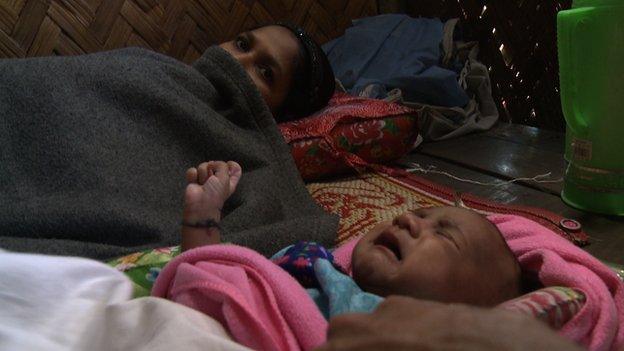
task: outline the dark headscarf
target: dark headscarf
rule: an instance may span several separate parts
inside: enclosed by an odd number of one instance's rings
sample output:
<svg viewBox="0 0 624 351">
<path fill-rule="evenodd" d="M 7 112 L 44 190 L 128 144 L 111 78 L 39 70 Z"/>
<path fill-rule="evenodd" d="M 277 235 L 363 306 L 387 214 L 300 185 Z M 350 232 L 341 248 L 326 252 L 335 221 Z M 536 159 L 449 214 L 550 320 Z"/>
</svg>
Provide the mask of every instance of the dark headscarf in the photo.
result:
<svg viewBox="0 0 624 351">
<path fill-rule="evenodd" d="M 293 33 L 300 43 L 300 61 L 293 76 L 290 90 L 283 104 L 278 118 L 278 122 L 283 122 L 308 116 L 326 106 L 329 100 L 334 93 L 335 87 L 335 81 L 333 71 L 325 53 L 319 45 L 301 28 L 285 23 L 279 23 L 277 24 L 288 29 Z"/>
</svg>

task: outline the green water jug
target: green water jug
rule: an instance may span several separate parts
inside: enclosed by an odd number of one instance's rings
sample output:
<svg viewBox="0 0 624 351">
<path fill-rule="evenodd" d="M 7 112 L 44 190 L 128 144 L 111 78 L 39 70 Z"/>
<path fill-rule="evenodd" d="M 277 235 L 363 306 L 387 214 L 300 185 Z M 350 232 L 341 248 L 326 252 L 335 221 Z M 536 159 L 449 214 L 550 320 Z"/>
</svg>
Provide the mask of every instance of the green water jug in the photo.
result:
<svg viewBox="0 0 624 351">
<path fill-rule="evenodd" d="M 604 214 L 624 216 L 624 0 L 575 0 L 571 9 L 559 12 L 557 20 L 558 30 L 558 47 L 560 70 L 561 102 L 567 126 L 565 158 L 567 162 L 562 198 L 567 204 L 580 209 Z"/>
</svg>

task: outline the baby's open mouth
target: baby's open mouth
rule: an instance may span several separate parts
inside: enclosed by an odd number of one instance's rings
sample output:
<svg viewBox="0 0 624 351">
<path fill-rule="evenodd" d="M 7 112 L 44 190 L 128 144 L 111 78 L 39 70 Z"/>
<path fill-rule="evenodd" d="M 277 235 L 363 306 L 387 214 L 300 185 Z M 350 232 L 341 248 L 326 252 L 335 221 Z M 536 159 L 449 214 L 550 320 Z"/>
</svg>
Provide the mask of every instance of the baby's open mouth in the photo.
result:
<svg viewBox="0 0 624 351">
<path fill-rule="evenodd" d="M 400 247 L 398 239 L 394 234 L 390 232 L 384 231 L 374 240 L 373 244 L 376 245 L 381 246 L 387 249 L 400 261 L 402 258 Z"/>
</svg>

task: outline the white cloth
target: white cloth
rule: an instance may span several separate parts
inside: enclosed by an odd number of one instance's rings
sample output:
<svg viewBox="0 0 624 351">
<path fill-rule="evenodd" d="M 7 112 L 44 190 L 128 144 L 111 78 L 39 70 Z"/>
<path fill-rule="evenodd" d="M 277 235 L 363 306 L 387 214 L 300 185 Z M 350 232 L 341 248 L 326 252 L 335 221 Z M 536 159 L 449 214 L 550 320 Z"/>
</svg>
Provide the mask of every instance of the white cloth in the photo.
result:
<svg viewBox="0 0 624 351">
<path fill-rule="evenodd" d="M 461 42 L 454 39 L 455 29 L 459 21 L 458 19 L 451 19 L 445 23 L 442 44 L 442 66 L 450 66 L 454 59 L 465 64 L 460 74 L 459 83 L 471 98 L 467 105 L 462 107 L 447 107 L 428 105 L 411 101 L 404 101 L 401 90 L 396 88 L 389 92 L 386 101 L 401 103 L 419 111 L 419 132 L 426 141 L 435 141 L 453 138 L 477 131 L 486 131 L 495 125 L 499 118 L 499 114 L 492 95 L 491 83 L 487 67 L 477 60 L 479 47 L 477 42 Z"/>
<path fill-rule="evenodd" d="M 84 336 L 80 339 L 81 343 L 73 350 L 106 351 L 124 350 L 167 351 L 181 350 L 190 351 L 244 351 L 249 349 L 234 342 L 219 322 L 200 312 L 179 304 L 164 299 L 153 297 L 145 297 L 125 302 L 109 305 L 95 318 L 90 321 L 91 326 L 87 328 Z"/>
<path fill-rule="evenodd" d="M 233 342 L 219 323 L 211 318 L 184 306 L 166 300 L 149 297 L 130 301 L 133 286 L 123 274 L 100 262 L 82 258 L 13 253 L 0 250 L 0 350 L 88 350 L 92 351 L 129 350 L 247 350 Z"/>
</svg>

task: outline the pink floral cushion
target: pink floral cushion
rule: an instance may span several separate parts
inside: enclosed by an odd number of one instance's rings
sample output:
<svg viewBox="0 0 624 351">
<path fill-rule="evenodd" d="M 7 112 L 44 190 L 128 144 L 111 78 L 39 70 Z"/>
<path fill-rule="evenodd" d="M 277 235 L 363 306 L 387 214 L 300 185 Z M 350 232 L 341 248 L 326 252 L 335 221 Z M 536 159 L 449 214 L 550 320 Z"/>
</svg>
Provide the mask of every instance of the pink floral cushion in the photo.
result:
<svg viewBox="0 0 624 351">
<path fill-rule="evenodd" d="M 279 127 L 286 141 L 290 145 L 293 158 L 304 180 L 309 181 L 329 176 L 345 173 L 358 167 L 366 167 L 372 164 L 383 164 L 399 158 L 412 150 L 418 137 L 417 111 L 407 107 L 378 100 L 356 97 L 338 92 L 330 101 L 327 107 L 311 116 L 300 120 L 280 124 Z"/>
<path fill-rule="evenodd" d="M 575 316 L 583 306 L 586 300 L 585 295 L 580 291 L 575 289 L 564 287 L 547 287 L 524 295 L 515 299 L 505 302 L 498 306 L 507 310 L 515 311 L 535 317 L 545 322 L 557 331 Z"/>
</svg>

